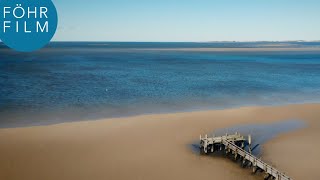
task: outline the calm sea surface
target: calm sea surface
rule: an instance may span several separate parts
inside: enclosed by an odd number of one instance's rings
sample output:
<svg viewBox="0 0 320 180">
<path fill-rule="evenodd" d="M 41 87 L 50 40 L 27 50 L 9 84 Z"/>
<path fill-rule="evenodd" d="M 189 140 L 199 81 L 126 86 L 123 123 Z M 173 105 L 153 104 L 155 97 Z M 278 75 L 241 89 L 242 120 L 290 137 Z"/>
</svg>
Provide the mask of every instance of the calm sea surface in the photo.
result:
<svg viewBox="0 0 320 180">
<path fill-rule="evenodd" d="M 127 116 L 139 114 L 215 109 L 252 105 L 278 105 L 292 103 L 320 102 L 320 52 L 194 52 L 148 50 L 148 48 L 156 48 L 243 47 L 264 47 L 265 43 L 108 43 L 83 43 L 53 43 L 45 49 L 32 53 L 16 53 L 0 45 L 0 127 L 11 127 L 47 124 L 70 121 L 94 119 L 109 117 Z M 320 47 L 320 43 L 295 43 L 288 45 L 284 42 L 283 46 L 298 47 Z"/>
</svg>

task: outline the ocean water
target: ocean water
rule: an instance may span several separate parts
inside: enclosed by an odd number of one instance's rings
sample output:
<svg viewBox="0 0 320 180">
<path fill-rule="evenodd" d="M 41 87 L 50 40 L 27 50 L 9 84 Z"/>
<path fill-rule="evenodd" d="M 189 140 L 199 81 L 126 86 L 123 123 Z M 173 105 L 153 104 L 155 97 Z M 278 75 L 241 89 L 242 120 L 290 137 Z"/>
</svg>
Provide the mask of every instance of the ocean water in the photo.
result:
<svg viewBox="0 0 320 180">
<path fill-rule="evenodd" d="M 83 42 L 81 43 L 52 43 L 44 49 L 31 53 L 21 53 L 13 52 L 0 44 L 0 127 L 11 127 L 50 124 L 62 122 L 84 120 L 152 113 L 160 113 L 209 109 L 217 109 L 253 105 L 279 105 L 293 103 L 320 102 L 320 52 L 309 51 L 297 52 L 231 52 L 163 51 L 149 48 L 232 47 L 246 47 L 250 48 L 263 47 L 266 43 L 114 43 L 89 43 Z M 283 47 L 320 47 L 320 42 L 297 43 L 283 43 Z"/>
</svg>

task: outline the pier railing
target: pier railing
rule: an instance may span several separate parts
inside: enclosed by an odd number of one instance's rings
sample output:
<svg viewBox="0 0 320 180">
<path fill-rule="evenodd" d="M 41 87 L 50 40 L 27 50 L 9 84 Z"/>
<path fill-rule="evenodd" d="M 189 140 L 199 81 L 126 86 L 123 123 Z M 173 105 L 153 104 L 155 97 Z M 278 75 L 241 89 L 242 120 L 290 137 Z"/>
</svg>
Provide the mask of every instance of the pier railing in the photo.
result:
<svg viewBox="0 0 320 180">
<path fill-rule="evenodd" d="M 244 165 L 247 161 L 253 168 L 254 173 L 259 170 L 263 170 L 266 174 L 265 179 L 274 178 L 272 179 L 281 180 L 292 180 L 292 178 L 291 178 L 285 174 L 286 173 L 281 172 L 272 166 L 266 163 L 260 159 L 251 154 L 251 152 L 247 152 L 243 147 L 244 146 L 240 147 L 239 146 L 235 144 L 235 142 L 239 142 L 243 144 L 245 140 L 245 138 L 239 134 L 237 133 L 234 135 L 228 135 L 217 137 L 213 137 L 209 138 L 206 136 L 203 138 L 200 137 L 200 148 L 204 148 L 202 150 L 206 153 L 208 153 L 208 149 L 210 149 L 212 153 L 215 149 L 214 150 L 215 146 L 220 146 L 219 150 L 223 149 L 220 147 L 224 146 L 224 149 L 228 152 L 232 152 L 235 156 L 235 158 L 240 157 L 241 157 Z M 249 141 L 251 141 L 251 137 L 249 135 Z"/>
</svg>

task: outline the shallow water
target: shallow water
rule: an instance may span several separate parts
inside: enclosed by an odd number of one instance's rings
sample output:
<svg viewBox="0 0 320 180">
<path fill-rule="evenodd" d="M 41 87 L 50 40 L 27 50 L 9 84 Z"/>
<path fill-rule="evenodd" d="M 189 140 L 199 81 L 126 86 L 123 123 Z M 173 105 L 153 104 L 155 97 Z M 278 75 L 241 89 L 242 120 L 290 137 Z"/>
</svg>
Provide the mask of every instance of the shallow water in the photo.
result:
<svg viewBox="0 0 320 180">
<path fill-rule="evenodd" d="M 231 134 L 235 134 L 233 133 L 237 132 L 246 137 L 246 136 L 250 134 L 252 138 L 252 144 L 251 146 L 253 149 L 252 153 L 256 156 L 258 157 L 262 155 L 261 146 L 268 141 L 284 133 L 292 131 L 306 127 L 306 123 L 300 120 L 287 120 L 281 122 L 265 124 L 249 124 L 220 129 L 216 130 L 207 136 L 211 136 L 213 134 L 216 136 L 221 136 L 227 134 L 225 133 Z M 201 152 L 199 150 L 198 142 L 194 142 L 191 146 L 193 152 L 197 153 Z M 248 151 L 248 147 L 246 147 L 247 152 Z"/>
<path fill-rule="evenodd" d="M 168 51 L 144 51 L 136 49 L 143 48 L 213 47 L 260 47 L 260 43 L 141 43 L 54 43 L 43 50 L 31 53 L 16 53 L 0 46 L 0 127 L 11 127 L 49 124 L 62 122 L 153 113 L 161 113 L 210 109 L 219 109 L 233 107 L 255 105 L 278 105 L 294 103 L 320 102 L 320 52 L 230 52 L 226 53 L 212 52 L 190 52 Z M 293 47 L 318 47 L 320 43 L 294 43 Z"/>
</svg>

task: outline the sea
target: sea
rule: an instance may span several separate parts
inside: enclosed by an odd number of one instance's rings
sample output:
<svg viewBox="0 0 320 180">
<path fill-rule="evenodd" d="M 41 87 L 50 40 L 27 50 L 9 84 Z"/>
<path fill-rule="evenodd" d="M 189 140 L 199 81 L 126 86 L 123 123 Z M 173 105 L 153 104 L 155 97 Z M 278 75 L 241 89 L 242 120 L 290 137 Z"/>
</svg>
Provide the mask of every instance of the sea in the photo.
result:
<svg viewBox="0 0 320 180">
<path fill-rule="evenodd" d="M 52 42 L 43 49 L 30 53 L 20 53 L 9 49 L 4 45 L 0 43 L 0 128 L 54 124 L 64 122 L 88 120 L 95 120 L 103 118 L 121 117 L 145 114 L 180 112 L 215 109 L 234 108 L 244 106 L 272 106 L 301 103 L 320 103 L 320 51 L 271 51 L 225 52 L 196 51 L 196 48 L 252 48 L 263 47 L 274 48 L 285 47 L 308 48 L 320 47 L 320 42 L 186 42 L 182 43 L 164 42 Z M 182 51 L 177 48 L 191 48 L 190 51 Z"/>
</svg>

